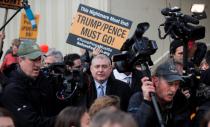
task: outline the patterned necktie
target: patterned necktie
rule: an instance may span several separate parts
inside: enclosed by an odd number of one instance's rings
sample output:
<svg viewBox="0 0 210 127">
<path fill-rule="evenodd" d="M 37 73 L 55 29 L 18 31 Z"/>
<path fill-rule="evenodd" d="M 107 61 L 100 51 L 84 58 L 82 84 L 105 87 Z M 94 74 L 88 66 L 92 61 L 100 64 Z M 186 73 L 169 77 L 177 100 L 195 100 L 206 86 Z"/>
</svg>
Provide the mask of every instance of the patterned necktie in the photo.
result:
<svg viewBox="0 0 210 127">
<path fill-rule="evenodd" d="M 97 97 L 101 97 L 104 96 L 104 89 L 103 91 L 104 87 L 104 86 L 100 85 L 98 88 L 99 90 L 99 96 Z"/>
</svg>

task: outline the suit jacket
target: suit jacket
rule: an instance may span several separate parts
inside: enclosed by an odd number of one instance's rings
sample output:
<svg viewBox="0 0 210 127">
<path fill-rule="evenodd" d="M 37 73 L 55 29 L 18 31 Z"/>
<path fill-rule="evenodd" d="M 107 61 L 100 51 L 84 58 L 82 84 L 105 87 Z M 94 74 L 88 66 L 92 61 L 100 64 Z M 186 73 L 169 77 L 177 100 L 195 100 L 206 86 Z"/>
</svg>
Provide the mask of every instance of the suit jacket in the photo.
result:
<svg viewBox="0 0 210 127">
<path fill-rule="evenodd" d="M 131 95 L 131 91 L 129 86 L 125 83 L 121 81 L 116 79 L 112 76 L 110 76 L 107 82 L 106 93 L 106 95 L 115 95 L 119 97 L 120 99 L 120 105 L 122 110 L 126 111 L 128 106 L 129 99 Z M 92 79 L 87 95 L 87 107 L 89 108 L 94 101 L 97 97 L 97 93 L 94 80 Z"/>
</svg>

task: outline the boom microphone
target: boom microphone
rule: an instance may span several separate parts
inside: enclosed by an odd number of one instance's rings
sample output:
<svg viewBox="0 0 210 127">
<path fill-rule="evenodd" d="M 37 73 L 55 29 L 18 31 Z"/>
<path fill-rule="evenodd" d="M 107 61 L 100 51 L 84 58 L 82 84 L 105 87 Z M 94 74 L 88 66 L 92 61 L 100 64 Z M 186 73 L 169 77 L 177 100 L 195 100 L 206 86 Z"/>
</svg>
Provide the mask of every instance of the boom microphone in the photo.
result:
<svg viewBox="0 0 210 127">
<path fill-rule="evenodd" d="M 26 4 L 24 5 L 24 9 L 26 13 L 26 15 L 32 26 L 32 29 L 38 28 L 37 27 L 34 16 L 31 9 L 30 10 L 30 5 Z"/>
</svg>

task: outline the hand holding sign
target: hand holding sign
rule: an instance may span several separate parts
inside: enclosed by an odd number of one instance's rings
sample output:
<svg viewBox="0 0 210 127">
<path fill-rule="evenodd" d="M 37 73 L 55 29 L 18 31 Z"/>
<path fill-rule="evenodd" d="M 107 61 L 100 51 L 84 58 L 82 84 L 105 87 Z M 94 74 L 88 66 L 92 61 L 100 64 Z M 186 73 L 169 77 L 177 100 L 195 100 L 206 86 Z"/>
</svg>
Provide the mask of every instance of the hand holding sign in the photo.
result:
<svg viewBox="0 0 210 127">
<path fill-rule="evenodd" d="M 95 47 L 93 50 L 92 55 L 93 57 L 98 55 L 103 51 L 99 48 Z"/>
</svg>

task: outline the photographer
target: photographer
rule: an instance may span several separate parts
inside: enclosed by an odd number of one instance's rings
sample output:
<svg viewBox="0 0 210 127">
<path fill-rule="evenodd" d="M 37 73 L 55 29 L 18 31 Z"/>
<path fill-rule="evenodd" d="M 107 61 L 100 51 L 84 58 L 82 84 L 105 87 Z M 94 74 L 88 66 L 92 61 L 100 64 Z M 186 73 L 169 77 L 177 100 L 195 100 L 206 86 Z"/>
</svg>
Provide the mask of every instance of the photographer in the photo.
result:
<svg viewBox="0 0 210 127">
<path fill-rule="evenodd" d="M 112 56 L 113 63 L 114 61 L 115 63 L 115 68 L 113 72 L 114 77 L 117 79 L 127 83 L 131 89 L 132 94 L 141 90 L 141 84 L 139 81 L 143 76 L 149 74 L 150 76 L 149 66 L 153 66 L 153 62 L 151 59 L 151 55 L 155 53 L 158 48 L 156 42 L 157 41 L 151 40 L 147 37 L 143 36 L 143 35 L 149 28 L 149 23 L 145 22 L 138 24 L 136 29 L 132 37 L 126 40 L 121 49 L 122 52 L 120 54 L 116 54 Z"/>
<path fill-rule="evenodd" d="M 66 65 L 69 70 L 73 69 L 77 69 L 81 70 L 82 68 L 82 63 L 79 55 L 75 53 L 76 54 L 69 54 L 64 57 L 64 61 Z"/>
<path fill-rule="evenodd" d="M 173 40 L 170 44 L 170 48 L 169 49 L 170 53 L 170 57 L 171 59 L 174 63 L 178 72 L 182 75 L 183 71 L 183 42 L 181 40 L 177 39 Z"/>
<path fill-rule="evenodd" d="M 189 126 L 191 122 L 190 119 L 191 112 L 193 111 L 193 103 L 191 94 L 191 90 L 190 86 L 189 88 L 187 87 L 192 85 L 188 84 L 191 82 L 183 82 L 180 88 L 177 92 L 176 96 L 174 98 L 174 102 L 176 103 L 175 108 L 179 110 L 176 111 L 176 117 L 175 115 L 176 122 L 176 126 Z M 180 39 L 174 39 L 170 44 L 170 59 L 174 64 L 177 70 L 180 75 L 183 75 L 183 41 Z"/>
<path fill-rule="evenodd" d="M 207 47 L 205 43 L 200 42 L 196 42 L 196 41 L 204 38 L 205 36 L 205 27 L 200 25 L 197 24 L 199 24 L 199 20 L 204 18 L 201 13 L 193 13 L 193 15 L 186 15 L 182 13 L 180 8 L 178 7 L 173 7 L 171 8 L 165 8 L 161 10 L 161 12 L 165 17 L 166 19 L 164 23 L 159 26 L 163 26 L 164 27 L 165 35 L 161 37 L 161 30 L 159 29 L 159 35 L 160 39 L 165 39 L 168 34 L 169 36 L 175 40 L 178 40 L 182 42 L 183 46 L 183 55 L 179 54 L 179 57 L 183 59 L 183 62 L 178 63 L 174 60 L 176 55 L 177 54 L 172 54 L 172 60 L 176 62 L 174 62 L 180 73 L 183 77 L 185 82 L 181 85 L 181 90 L 184 94 L 187 99 L 186 101 L 182 101 L 179 99 L 186 99 L 182 97 L 179 98 L 175 97 L 175 99 L 181 107 L 181 109 L 186 109 L 184 110 L 180 111 L 189 114 L 186 112 L 190 111 L 190 112 L 195 110 L 206 101 L 209 97 L 205 97 L 209 95 L 208 89 L 210 89 L 204 84 L 202 80 L 202 75 L 200 80 L 201 71 L 198 68 L 205 54 Z M 184 116 L 182 120 L 186 120 L 187 116 Z M 188 92 L 184 92 L 187 91 L 188 89 Z M 184 104 L 189 103 L 186 105 Z M 180 124 L 177 125 L 180 126 Z M 179 116 L 181 115 L 176 115 Z M 191 119 L 193 118 L 192 116 Z"/>
<path fill-rule="evenodd" d="M 192 124 L 192 121 L 190 117 L 193 112 L 195 112 L 197 106 L 198 106 L 204 102 L 203 99 L 204 101 L 203 97 L 202 99 L 197 98 L 198 93 L 200 93 L 200 84 L 202 80 L 195 78 L 201 75 L 200 74 L 198 68 L 197 68 L 205 54 L 206 50 L 206 46 L 204 43 L 196 42 L 191 40 L 187 43 L 188 48 L 187 52 L 188 56 L 188 60 L 186 64 L 189 69 L 188 71 L 187 69 L 187 76 L 186 74 L 184 75 L 185 79 L 185 83 L 182 83 L 181 87 L 178 91 L 175 97 L 176 109 L 178 109 L 176 114 L 176 125 L 179 126 L 188 126 Z M 174 63 L 178 71 L 182 76 L 184 71 L 183 69 L 184 65 L 183 60 L 183 53 L 184 53 L 183 49 L 183 45 L 184 43 L 182 39 L 175 39 L 171 42 L 170 47 L 170 53 L 171 59 Z"/>
<path fill-rule="evenodd" d="M 18 65 L 17 69 L 12 72 L 11 73 L 10 83 L 6 86 L 4 90 L 2 99 L 2 103 L 14 116 L 17 122 L 17 127 L 53 127 L 55 118 L 57 112 L 54 106 L 56 98 L 55 94 L 55 90 L 53 88 L 53 84 L 40 72 L 42 55 L 39 47 L 36 43 L 26 40 L 21 42 L 21 44 L 18 50 Z"/>
<path fill-rule="evenodd" d="M 90 81 L 90 77 L 86 71 L 87 71 L 87 68 L 89 69 L 89 67 L 86 68 L 83 67 L 82 64 L 80 57 L 81 56 L 75 53 L 74 53 L 72 54 L 67 54 L 64 58 L 65 68 L 64 77 L 66 77 L 67 83 L 65 87 L 64 86 L 64 91 L 66 91 L 67 92 L 62 93 L 67 95 L 66 98 L 67 103 L 74 106 L 86 106 L 86 95 L 88 88 L 88 84 Z M 69 92 L 68 93 L 68 88 L 72 90 Z"/>
<path fill-rule="evenodd" d="M 158 66 L 154 74 L 151 78 L 150 82 L 148 77 L 146 77 L 142 78 L 142 92 L 139 92 L 133 95 L 130 99 L 128 110 L 131 114 L 132 113 L 137 122 L 139 127 L 159 127 L 159 122 L 153 106 L 151 100 L 151 93 L 156 93 L 157 103 L 158 101 L 160 111 L 162 115 L 163 120 L 163 124 L 167 127 L 171 127 L 175 126 L 172 109 L 174 104 L 173 103 L 173 99 L 176 93 L 179 88 L 180 83 L 183 79 L 181 77 L 175 67 L 174 64 L 169 61 L 166 62 Z"/>
</svg>

